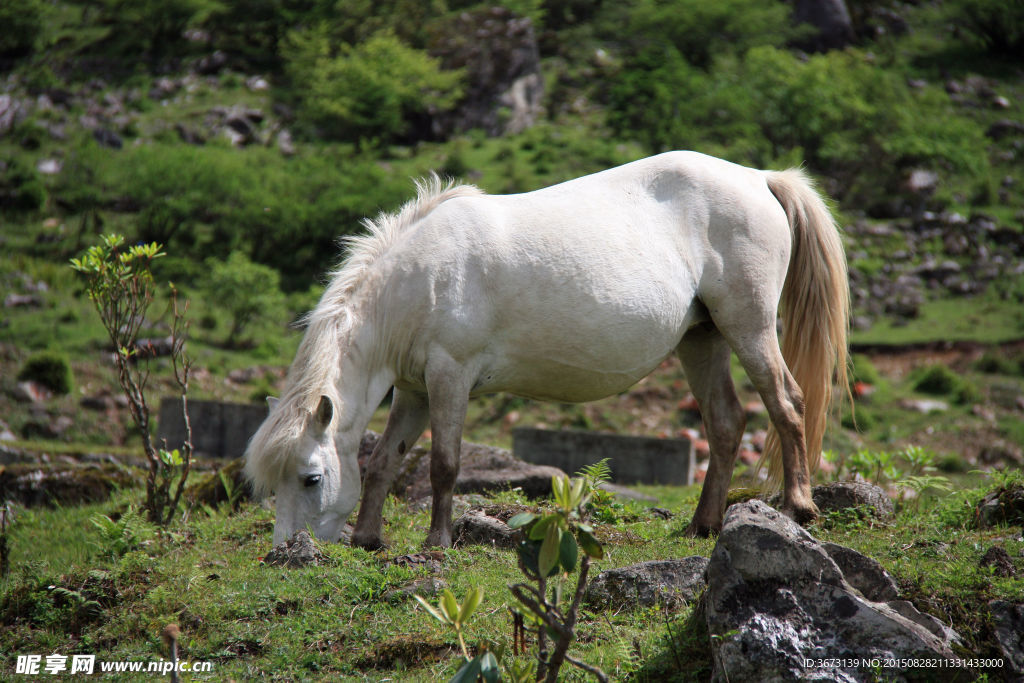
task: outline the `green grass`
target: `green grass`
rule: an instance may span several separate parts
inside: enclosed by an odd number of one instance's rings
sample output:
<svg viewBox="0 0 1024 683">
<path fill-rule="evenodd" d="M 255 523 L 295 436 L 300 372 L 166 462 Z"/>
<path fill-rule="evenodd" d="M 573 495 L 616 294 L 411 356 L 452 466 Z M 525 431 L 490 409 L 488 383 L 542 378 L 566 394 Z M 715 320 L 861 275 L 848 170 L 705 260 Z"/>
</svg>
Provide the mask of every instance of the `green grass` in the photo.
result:
<svg viewBox="0 0 1024 683">
<path fill-rule="evenodd" d="M 95 653 L 98 660 L 157 660 L 168 657 L 159 635 L 166 623 L 179 624 L 184 659 L 215 663 L 210 681 L 263 675 L 276 679 L 326 678 L 348 680 L 391 678 L 411 681 L 448 680 L 459 666 L 455 637 L 407 598 L 387 595 L 426 572 L 389 563 L 388 558 L 420 551 L 430 514 L 390 497 L 385 508 L 386 534 L 394 545 L 379 556 L 339 544 L 319 544 L 328 559 L 326 566 L 292 570 L 262 565 L 259 560 L 269 549 L 274 512 L 247 502 L 238 513 L 193 511 L 189 519 L 160 531 L 137 519 L 129 526 L 136 532 L 128 539 L 102 536 L 91 520 L 101 513 L 117 521 L 141 494 L 122 492 L 107 504 L 57 509 L 20 510 L 8 535 L 12 571 L 0 584 L 0 668 L 13 667 L 13 655 L 35 652 Z M 1024 600 L 1024 583 L 994 576 L 978 564 L 986 549 L 998 542 L 1015 558 L 1024 550 L 1024 542 L 1005 528 L 982 531 L 969 528 L 970 510 L 986 488 L 969 488 L 902 508 L 893 521 L 878 523 L 848 515 L 829 515 L 810 530 L 817 538 L 850 546 L 877 559 L 898 581 L 906 596 L 962 633 L 967 653 L 992 656 L 991 634 L 983 626 L 987 599 Z M 655 609 L 615 613 L 583 613 L 572 654 L 606 671 L 615 680 L 706 680 L 710 665 L 706 635 L 689 608 L 670 615 Z M 594 572 L 645 560 L 710 554 L 714 541 L 682 538 L 679 533 L 692 513 L 698 488 L 637 487 L 677 514 L 671 520 L 661 520 L 636 503 L 625 503 L 622 523 L 597 528 L 608 555 L 596 564 Z M 465 636 L 470 644 L 485 638 L 510 643 L 512 597 L 506 585 L 521 579 L 512 552 L 479 546 L 444 551 L 441 577 L 459 598 L 479 584 L 486 595 Z M 495 494 L 498 503 L 523 503 L 516 493 Z M 584 680 L 574 672 L 567 680 Z"/>
<path fill-rule="evenodd" d="M 853 343 L 902 345 L 938 341 L 971 341 L 992 344 L 1021 339 L 1024 335 L 1024 310 L 1018 301 L 1002 301 L 987 297 L 974 298 L 955 298 L 927 301 L 921 307 L 919 317 L 908 321 L 898 323 L 890 319 L 880 319 L 867 331 L 855 331 L 851 334 Z"/>
</svg>

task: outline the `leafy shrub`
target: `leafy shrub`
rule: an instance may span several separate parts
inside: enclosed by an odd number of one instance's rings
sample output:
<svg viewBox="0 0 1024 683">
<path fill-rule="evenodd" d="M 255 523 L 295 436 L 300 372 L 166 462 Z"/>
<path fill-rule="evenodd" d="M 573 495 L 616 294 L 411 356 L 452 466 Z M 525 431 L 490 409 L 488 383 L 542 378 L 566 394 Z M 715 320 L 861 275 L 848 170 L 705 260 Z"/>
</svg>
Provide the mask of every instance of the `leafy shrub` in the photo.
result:
<svg viewBox="0 0 1024 683">
<path fill-rule="evenodd" d="M 18 379 L 24 381 L 34 381 L 46 387 L 57 394 L 65 395 L 71 392 L 73 385 L 73 378 L 70 363 L 64 354 L 53 351 L 43 351 L 31 355 L 26 361 L 17 375 Z"/>
<path fill-rule="evenodd" d="M 134 57 L 133 63 L 141 55 L 147 58 L 154 66 L 173 53 L 179 53 L 186 40 L 184 35 L 187 28 L 200 25 L 221 4 L 216 0 L 104 0 L 100 5 L 101 23 L 109 26 L 110 30 L 104 49 Z"/>
<path fill-rule="evenodd" d="M 44 26 L 44 4 L 38 0 L 5 0 L 0 6 L 0 26 L 4 27 L 0 34 L 0 57 L 7 58 L 20 58 L 32 53 Z"/>
<path fill-rule="evenodd" d="M 914 390 L 923 393 L 940 396 L 949 396 L 960 403 L 966 403 L 978 399 L 978 390 L 973 384 L 959 375 L 947 366 L 936 364 L 927 367 L 915 373 L 912 385 Z"/>
<path fill-rule="evenodd" d="M 342 44 L 335 55 L 326 24 L 314 28 L 289 33 L 283 47 L 286 74 L 290 77 L 303 115 L 327 138 L 339 140 L 385 142 L 400 138 L 407 130 L 410 117 L 434 109 L 447 109 L 460 98 L 460 72 L 442 71 L 437 60 L 420 51 L 407 46 L 391 33 L 380 33 L 357 45 Z"/>
<path fill-rule="evenodd" d="M 1024 3 L 1019 0 L 954 0 L 951 4 L 953 12 L 953 19 L 978 41 L 989 53 L 1002 57 L 1017 59 L 1024 50 Z"/>
<path fill-rule="evenodd" d="M 41 209 L 45 204 L 47 195 L 42 181 L 39 175 L 35 170 L 14 158 L 5 162 L 0 162 L 0 208 L 22 211 L 33 211 Z"/>
<path fill-rule="evenodd" d="M 210 272 L 204 286 L 207 300 L 226 312 L 231 318 L 230 330 L 224 342 L 227 347 L 234 348 L 238 346 L 242 334 L 250 329 L 253 324 L 265 319 L 271 320 L 284 318 L 285 295 L 280 291 L 280 274 L 270 267 L 254 263 L 240 252 L 233 252 L 225 262 L 214 259 L 206 261 Z"/>
</svg>

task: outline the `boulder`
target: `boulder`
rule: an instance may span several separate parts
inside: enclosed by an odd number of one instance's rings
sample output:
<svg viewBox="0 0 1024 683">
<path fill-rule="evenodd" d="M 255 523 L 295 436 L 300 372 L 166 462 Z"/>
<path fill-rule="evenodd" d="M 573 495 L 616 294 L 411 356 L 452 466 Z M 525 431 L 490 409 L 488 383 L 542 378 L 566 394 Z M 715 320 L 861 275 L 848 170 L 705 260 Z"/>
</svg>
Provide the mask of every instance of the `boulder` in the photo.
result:
<svg viewBox="0 0 1024 683">
<path fill-rule="evenodd" d="M 80 465 L 68 463 L 15 463 L 0 467 L 0 501 L 6 500 L 15 501 L 27 507 L 46 505 L 74 505 L 107 500 L 115 489 L 133 487 L 142 484 L 141 471 L 106 463 Z"/>
<path fill-rule="evenodd" d="M 601 572 L 588 584 L 585 595 L 585 602 L 593 609 L 625 610 L 661 605 L 672 608 L 678 608 L 693 601 L 706 586 L 705 574 L 709 561 L 706 557 L 692 556 L 679 559 L 655 560 Z"/>
<path fill-rule="evenodd" d="M 898 588 L 893 578 L 877 561 L 854 550 L 837 544 L 825 542 L 821 545 L 840 569 L 848 583 L 859 591 L 867 599 L 876 602 L 884 602 L 898 599 Z"/>
<path fill-rule="evenodd" d="M 533 25 L 530 19 L 517 16 L 506 8 L 490 7 L 460 13 L 434 27 L 430 48 L 431 55 L 440 58 L 445 69 L 466 69 L 464 98 L 453 111 L 436 113 L 432 125 L 434 137 L 448 137 L 452 134 L 474 128 L 482 128 L 491 136 L 517 133 L 532 125 L 540 113 L 543 90 L 539 50 Z"/>
<path fill-rule="evenodd" d="M 876 602 L 868 599 L 845 578 L 843 571 L 825 547 L 792 520 L 756 499 L 730 507 L 707 570 L 708 584 L 704 606 L 714 662 L 713 681 L 742 680 L 775 681 L 802 679 L 849 681 L 870 679 L 873 674 L 872 660 L 892 659 L 897 666 L 885 668 L 885 675 L 896 679 L 922 677 L 931 680 L 973 680 L 972 672 L 952 664 L 922 671 L 906 667 L 905 660 L 956 660 L 949 643 L 955 633 L 942 638 L 933 631 L 934 621 L 906 602 Z"/>
<path fill-rule="evenodd" d="M 453 528 L 454 545 L 458 546 L 471 545 L 490 545 L 498 548 L 511 549 L 515 547 L 517 531 L 509 527 L 504 521 L 486 514 L 484 510 L 474 507 L 454 521 Z"/>
<path fill-rule="evenodd" d="M 806 23 L 817 29 L 817 34 L 801 42 L 804 46 L 815 51 L 824 51 L 843 48 L 853 42 L 855 37 L 851 18 L 844 0 L 796 0 L 794 4 L 794 23 Z"/>
<path fill-rule="evenodd" d="M 894 504 L 883 489 L 867 482 L 859 481 L 842 481 L 814 487 L 812 491 L 812 499 L 821 512 L 844 510 L 855 508 L 869 513 L 873 516 L 879 518 L 890 518 L 894 513 Z"/>
<path fill-rule="evenodd" d="M 986 528 L 998 525 L 1012 525 L 1017 524 L 1024 525 L 1024 485 L 1016 482 L 1005 487 L 999 487 L 987 493 L 975 508 L 974 519 L 975 526 L 979 528 Z"/>
<path fill-rule="evenodd" d="M 1009 674 L 1016 677 L 1024 677 L 1024 603 L 1011 603 L 1001 600 L 992 600 L 988 604 L 992 618 L 994 634 L 1006 667 L 1005 671 Z"/>
</svg>

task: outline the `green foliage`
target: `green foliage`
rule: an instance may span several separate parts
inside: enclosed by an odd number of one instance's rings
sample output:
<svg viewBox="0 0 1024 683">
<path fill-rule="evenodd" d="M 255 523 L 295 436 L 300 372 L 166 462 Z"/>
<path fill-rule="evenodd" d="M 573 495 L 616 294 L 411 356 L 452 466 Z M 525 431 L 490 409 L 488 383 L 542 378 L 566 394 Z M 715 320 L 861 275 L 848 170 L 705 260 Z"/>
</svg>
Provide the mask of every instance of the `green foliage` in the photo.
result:
<svg viewBox="0 0 1024 683">
<path fill-rule="evenodd" d="M 15 157 L 0 163 L 0 209 L 19 211 L 37 211 L 45 205 L 47 195 L 45 187 L 39 175 L 35 170 Z"/>
<path fill-rule="evenodd" d="M 382 143 L 400 138 L 407 131 L 409 117 L 434 109 L 443 110 L 453 105 L 460 96 L 461 72 L 441 71 L 438 60 L 405 44 L 391 32 L 380 33 L 357 45 L 343 44 L 334 49 L 325 23 L 312 28 L 289 33 L 283 48 L 287 73 L 291 80 L 302 111 L 323 136 L 331 139 Z"/>
<path fill-rule="evenodd" d="M 46 12 L 45 5 L 39 0 L 5 0 L 0 6 L 0 25 L 3 29 L 0 33 L 0 58 L 12 59 L 27 56 L 33 52 L 43 30 Z"/>
<path fill-rule="evenodd" d="M 228 314 L 231 320 L 230 329 L 224 343 L 229 348 L 236 348 L 241 341 L 241 336 L 250 330 L 254 324 L 263 320 L 280 322 L 285 314 L 285 297 L 280 288 L 280 275 L 275 269 L 253 262 L 241 252 L 234 252 L 224 262 L 213 258 L 207 261 L 208 275 L 203 286 L 206 299 Z"/>
<path fill-rule="evenodd" d="M 912 379 L 912 386 L 915 391 L 938 396 L 949 396 L 959 403 L 967 403 L 977 400 L 979 395 L 976 387 L 968 380 L 962 377 L 947 366 L 937 364 L 925 367 L 915 373 Z"/>
<path fill-rule="evenodd" d="M 54 351 L 43 351 L 32 354 L 24 363 L 17 376 L 18 380 L 28 380 L 36 382 L 46 387 L 56 394 L 65 395 L 72 391 L 73 383 L 73 377 L 71 367 L 66 354 Z"/>
<path fill-rule="evenodd" d="M 90 522 L 99 534 L 99 540 L 95 542 L 95 546 L 104 554 L 112 558 L 119 558 L 130 551 L 135 550 L 144 542 L 152 538 L 155 530 L 142 519 L 134 508 L 129 507 L 118 519 L 112 519 L 109 515 L 97 514 L 91 518 Z"/>
<path fill-rule="evenodd" d="M 1020 0 L 954 0 L 949 3 L 951 11 L 951 19 L 966 30 L 979 44 L 992 54 L 1004 58 L 1017 59 L 1024 50 L 1024 3 Z"/>
<path fill-rule="evenodd" d="M 181 49 L 185 42 L 185 29 L 198 26 L 223 5 L 216 0 L 105 0 L 100 4 L 101 22 L 110 27 L 108 41 L 114 51 L 137 58 L 141 55 L 148 59 L 152 66 L 157 66 L 174 51 Z"/>
<path fill-rule="evenodd" d="M 643 46 L 672 46 L 691 65 L 706 70 L 710 68 L 714 59 L 726 54 L 742 54 L 756 46 L 782 46 L 800 33 L 790 22 L 790 9 L 784 2 L 766 2 L 762 0 L 722 0 L 711 3 L 700 0 L 635 0 L 618 5 L 617 10 L 625 17 L 626 35 Z"/>
</svg>

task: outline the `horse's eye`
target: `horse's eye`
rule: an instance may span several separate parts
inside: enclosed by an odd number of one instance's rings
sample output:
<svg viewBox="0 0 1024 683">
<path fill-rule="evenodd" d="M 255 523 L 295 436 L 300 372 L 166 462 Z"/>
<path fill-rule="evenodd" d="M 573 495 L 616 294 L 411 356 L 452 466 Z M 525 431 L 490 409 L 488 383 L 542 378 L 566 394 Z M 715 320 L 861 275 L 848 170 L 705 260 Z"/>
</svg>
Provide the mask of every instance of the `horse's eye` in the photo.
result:
<svg viewBox="0 0 1024 683">
<path fill-rule="evenodd" d="M 318 485 L 321 481 L 323 475 L 316 474 L 311 475 L 307 475 L 304 479 L 304 486 L 308 488 Z"/>
</svg>

